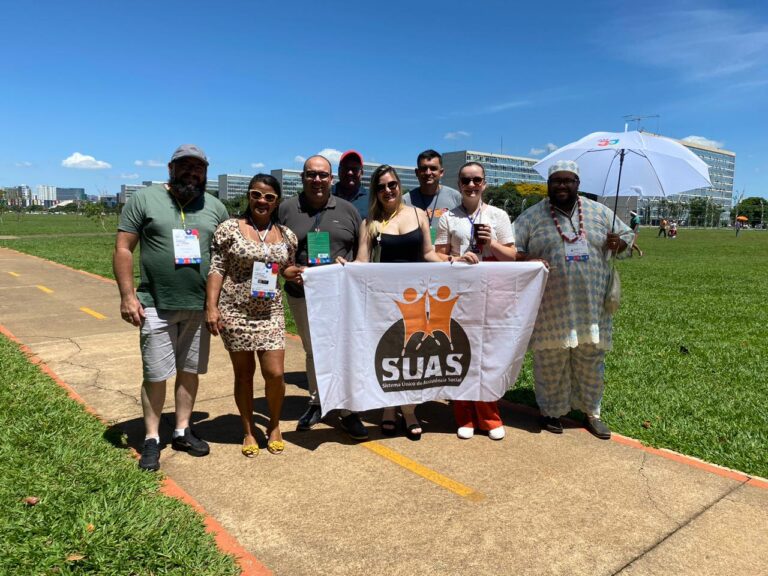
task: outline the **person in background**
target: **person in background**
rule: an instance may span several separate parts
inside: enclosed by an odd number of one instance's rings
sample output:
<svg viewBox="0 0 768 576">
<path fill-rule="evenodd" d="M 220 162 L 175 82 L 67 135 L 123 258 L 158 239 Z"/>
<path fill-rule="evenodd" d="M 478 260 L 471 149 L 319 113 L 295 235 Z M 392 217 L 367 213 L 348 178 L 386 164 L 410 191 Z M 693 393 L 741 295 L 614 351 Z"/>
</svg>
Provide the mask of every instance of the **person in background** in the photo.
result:
<svg viewBox="0 0 768 576">
<path fill-rule="evenodd" d="M 638 251 L 639 257 L 643 257 L 644 254 L 637 243 L 637 239 L 639 235 L 640 229 L 640 218 L 638 214 L 634 211 L 630 211 L 630 226 L 634 234 L 634 239 L 631 247 L 630 256 L 632 256 L 634 250 Z"/>
<path fill-rule="evenodd" d="M 409 206 L 414 206 L 424 210 L 427 215 L 430 229 L 430 237 L 433 245 L 436 237 L 438 221 L 443 213 L 459 205 L 461 201 L 461 195 L 457 190 L 441 184 L 441 179 L 445 173 L 442 164 L 442 157 L 437 151 L 429 149 L 420 153 L 417 158 L 417 166 L 415 170 L 420 186 L 413 189 L 403 197 L 405 204 Z"/>
<path fill-rule="evenodd" d="M 285 323 L 281 289 L 277 281 L 278 276 L 295 263 L 297 240 L 291 229 L 276 223 L 277 210 L 281 196 L 281 187 L 275 178 L 266 174 L 258 174 L 251 179 L 248 189 L 248 205 L 239 217 L 230 219 L 220 225 L 215 232 L 211 252 L 211 263 L 206 292 L 206 325 L 212 336 L 220 335 L 229 354 L 234 373 L 234 396 L 241 418 L 244 436 L 241 451 L 245 457 L 255 457 L 259 451 L 253 415 L 253 380 L 258 360 L 265 383 L 265 391 L 269 412 L 267 431 L 267 450 L 273 454 L 281 454 L 285 447 L 280 429 L 280 418 L 285 394 L 284 371 L 285 341 Z"/>
<path fill-rule="evenodd" d="M 360 153 L 354 150 L 348 150 L 342 154 L 339 162 L 338 179 L 337 183 L 333 187 L 333 195 L 352 203 L 360 214 L 361 218 L 365 218 L 367 214 L 369 200 L 367 191 L 362 185 L 362 179 L 364 171 L 362 157 Z"/>
</svg>

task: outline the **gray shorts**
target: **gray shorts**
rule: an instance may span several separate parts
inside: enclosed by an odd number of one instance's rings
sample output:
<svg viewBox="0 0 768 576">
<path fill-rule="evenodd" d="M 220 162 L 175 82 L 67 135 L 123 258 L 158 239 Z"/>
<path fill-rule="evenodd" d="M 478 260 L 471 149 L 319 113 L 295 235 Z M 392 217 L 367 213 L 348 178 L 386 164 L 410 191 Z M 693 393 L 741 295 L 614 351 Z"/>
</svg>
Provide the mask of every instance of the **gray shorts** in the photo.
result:
<svg viewBox="0 0 768 576">
<path fill-rule="evenodd" d="M 210 333 L 204 327 L 204 312 L 192 310 L 158 310 L 154 308 L 144 308 L 145 319 L 140 332 L 140 344 L 143 367 L 143 377 L 145 382 L 159 382 L 168 379 L 179 371 L 202 375 L 207 371 L 210 346 Z"/>
</svg>

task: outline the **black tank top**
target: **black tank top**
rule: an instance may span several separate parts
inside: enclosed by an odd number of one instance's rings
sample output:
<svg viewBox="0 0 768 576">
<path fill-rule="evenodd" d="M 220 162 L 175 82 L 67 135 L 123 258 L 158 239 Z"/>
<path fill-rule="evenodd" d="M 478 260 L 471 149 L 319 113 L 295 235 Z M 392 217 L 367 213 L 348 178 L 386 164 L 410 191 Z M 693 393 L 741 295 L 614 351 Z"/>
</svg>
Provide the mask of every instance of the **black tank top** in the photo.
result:
<svg viewBox="0 0 768 576">
<path fill-rule="evenodd" d="M 381 250 L 380 262 L 385 263 L 423 262 L 423 237 L 420 225 L 412 231 L 402 235 L 392 234 L 386 234 L 382 233 L 380 242 Z"/>
</svg>

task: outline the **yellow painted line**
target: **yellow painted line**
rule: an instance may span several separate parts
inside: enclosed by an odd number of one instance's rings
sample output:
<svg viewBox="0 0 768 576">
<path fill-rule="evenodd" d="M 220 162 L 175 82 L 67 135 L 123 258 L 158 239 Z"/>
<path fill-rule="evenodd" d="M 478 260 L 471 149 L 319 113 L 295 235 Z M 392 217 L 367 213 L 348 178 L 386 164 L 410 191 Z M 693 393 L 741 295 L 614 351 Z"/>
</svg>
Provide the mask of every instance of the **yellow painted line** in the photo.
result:
<svg viewBox="0 0 768 576">
<path fill-rule="evenodd" d="M 406 457 L 399 453 L 375 441 L 360 444 L 365 448 L 418 475 L 454 493 L 471 501 L 478 501 L 483 500 L 485 496 L 471 488 L 447 477 Z"/>
<path fill-rule="evenodd" d="M 15 272 L 9 271 L 8 270 L 8 274 L 9 274 L 15 277 L 19 277 L 20 275 L 20 274 Z"/>
<path fill-rule="evenodd" d="M 89 308 L 85 307 L 81 307 L 80 310 L 100 320 L 105 319 L 107 317 Z"/>
<path fill-rule="evenodd" d="M 49 294 L 54 292 L 53 290 L 43 285 L 36 285 L 37 288 L 43 292 Z"/>
</svg>

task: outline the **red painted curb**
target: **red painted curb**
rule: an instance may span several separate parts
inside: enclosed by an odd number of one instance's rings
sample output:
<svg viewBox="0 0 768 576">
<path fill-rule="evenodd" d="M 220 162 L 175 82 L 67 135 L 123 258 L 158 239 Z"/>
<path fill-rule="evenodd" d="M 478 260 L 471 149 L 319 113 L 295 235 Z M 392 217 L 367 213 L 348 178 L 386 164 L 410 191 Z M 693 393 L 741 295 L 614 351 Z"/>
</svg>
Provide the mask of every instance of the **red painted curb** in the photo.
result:
<svg viewBox="0 0 768 576">
<path fill-rule="evenodd" d="M 681 454 L 668 449 L 659 449 L 647 446 L 638 440 L 618 434 L 612 432 L 611 441 L 656 455 L 685 465 L 700 469 L 713 474 L 763 489 L 768 489 L 768 480 L 724 467 L 706 462 L 697 458 Z M 528 405 L 513 403 L 502 398 L 499 403 L 514 411 L 537 417 L 540 411 Z M 581 426 L 578 422 L 563 417 L 563 419 L 572 425 Z M 581 428 L 581 432 L 590 433 L 585 429 Z"/>
<path fill-rule="evenodd" d="M 238 541 L 189 494 L 185 491 L 173 480 L 166 476 L 163 480 L 160 491 L 166 495 L 180 500 L 191 507 L 203 516 L 207 532 L 213 534 L 216 544 L 221 551 L 235 557 L 241 569 L 241 576 L 272 576 L 272 572 L 257 560 L 253 555 L 240 545 Z M 47 375 L 66 391 L 69 397 L 83 406 L 86 411 L 95 417 L 106 426 L 110 426 L 94 409 L 90 407 L 80 395 L 62 379 L 11 332 L 0 323 L 0 333 L 18 345 L 20 349 L 28 358 L 31 363 L 36 365 Z M 139 454 L 131 448 L 134 456 L 138 460 Z"/>
</svg>

